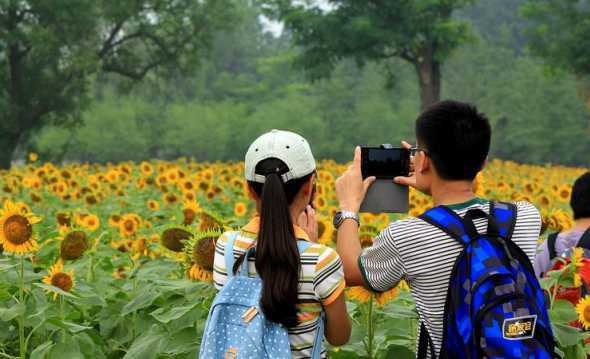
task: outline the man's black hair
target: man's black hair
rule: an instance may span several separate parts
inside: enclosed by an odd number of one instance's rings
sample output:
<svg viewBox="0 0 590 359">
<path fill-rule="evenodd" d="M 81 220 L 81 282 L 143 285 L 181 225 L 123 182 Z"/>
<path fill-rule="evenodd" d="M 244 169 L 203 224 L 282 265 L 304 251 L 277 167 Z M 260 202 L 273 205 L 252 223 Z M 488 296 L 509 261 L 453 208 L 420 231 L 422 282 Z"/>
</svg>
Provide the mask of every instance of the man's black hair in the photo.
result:
<svg viewBox="0 0 590 359">
<path fill-rule="evenodd" d="M 420 145 L 426 150 L 434 165 L 439 176 L 446 180 L 473 180 L 482 168 L 488 155 L 491 139 L 491 126 L 486 116 L 478 111 L 476 107 L 471 104 L 448 100 L 435 103 L 421 113 L 416 122 L 416 135 Z"/>
<path fill-rule="evenodd" d="M 590 172 L 587 172 L 576 180 L 574 184 L 571 196 L 570 203 L 572 209 L 574 214 L 574 219 L 577 220 L 583 218 L 590 218 Z"/>
</svg>

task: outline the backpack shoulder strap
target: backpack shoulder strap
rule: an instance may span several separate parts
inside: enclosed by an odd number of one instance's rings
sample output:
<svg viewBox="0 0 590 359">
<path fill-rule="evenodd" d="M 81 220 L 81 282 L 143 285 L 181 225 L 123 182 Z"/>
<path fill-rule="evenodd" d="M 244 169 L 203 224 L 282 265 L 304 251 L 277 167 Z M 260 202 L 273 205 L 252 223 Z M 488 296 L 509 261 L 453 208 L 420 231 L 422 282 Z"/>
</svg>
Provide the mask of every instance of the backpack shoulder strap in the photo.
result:
<svg viewBox="0 0 590 359">
<path fill-rule="evenodd" d="M 233 250 L 235 241 L 239 235 L 239 231 L 228 234 L 228 239 L 225 246 L 224 251 L 225 264 L 227 277 L 230 278 L 234 276 L 233 271 L 234 261 Z"/>
<path fill-rule="evenodd" d="M 514 203 L 500 202 L 490 202 L 490 213 L 495 220 L 498 228 L 499 234 L 502 238 L 507 239 L 511 239 L 514 231 L 517 219 L 517 207 Z"/>
<path fill-rule="evenodd" d="M 469 243 L 470 239 L 464 226 L 462 218 L 449 208 L 445 206 L 438 206 L 427 211 L 420 216 L 418 218 L 438 228 L 446 233 L 462 245 L 465 246 Z"/>
<path fill-rule="evenodd" d="M 584 233 L 580 239 L 577 245 L 577 247 L 580 247 L 585 249 L 590 250 L 590 228 L 588 228 Z"/>
<path fill-rule="evenodd" d="M 547 246 L 549 253 L 549 257 L 550 261 L 551 261 L 557 257 L 556 248 L 556 241 L 558 237 L 559 233 L 553 233 L 548 236 L 547 241 Z"/>
</svg>

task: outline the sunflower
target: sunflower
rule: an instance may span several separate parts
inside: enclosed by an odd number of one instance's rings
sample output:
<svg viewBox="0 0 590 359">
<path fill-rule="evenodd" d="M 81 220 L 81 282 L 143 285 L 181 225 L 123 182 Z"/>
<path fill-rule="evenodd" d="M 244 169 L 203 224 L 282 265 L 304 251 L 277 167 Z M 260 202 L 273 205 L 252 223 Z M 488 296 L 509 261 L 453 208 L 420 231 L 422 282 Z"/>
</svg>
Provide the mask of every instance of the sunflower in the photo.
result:
<svg viewBox="0 0 590 359">
<path fill-rule="evenodd" d="M 584 265 L 583 261 L 584 255 L 584 249 L 579 247 L 575 247 L 572 254 L 571 258 L 572 264 L 573 265 L 575 269 L 582 267 Z"/>
<path fill-rule="evenodd" d="M 200 216 L 199 231 L 206 231 L 218 228 L 223 228 L 225 222 L 220 215 L 213 211 L 208 210 L 203 207 L 200 212 Z"/>
<path fill-rule="evenodd" d="M 118 228 L 121 222 L 122 218 L 122 216 L 116 214 L 112 214 L 114 215 L 109 216 L 108 222 L 109 226 L 113 227 Z"/>
<path fill-rule="evenodd" d="M 570 185 L 565 184 L 560 187 L 559 188 L 557 191 L 558 198 L 562 201 L 567 201 L 570 199 L 572 188 Z"/>
<path fill-rule="evenodd" d="M 578 320 L 586 330 L 590 329 L 590 295 L 588 295 L 581 299 L 580 300 L 576 306 L 576 311 L 578 315 Z"/>
<path fill-rule="evenodd" d="M 375 295 L 375 299 L 378 305 L 382 306 L 391 301 L 395 300 L 399 294 L 399 288 L 395 287 L 383 293 L 378 293 Z"/>
<path fill-rule="evenodd" d="M 34 152 L 30 152 L 32 153 L 29 153 L 28 157 L 30 162 L 36 162 L 38 159 L 38 155 Z"/>
<path fill-rule="evenodd" d="M 153 168 L 151 164 L 149 162 L 143 161 L 145 162 L 141 162 L 140 166 L 140 170 L 143 176 L 147 177 L 151 176 L 153 172 Z"/>
<path fill-rule="evenodd" d="M 95 195 L 94 194 L 90 194 L 84 197 L 86 204 L 90 205 L 94 205 L 98 203 L 98 201 Z"/>
<path fill-rule="evenodd" d="M 196 197 L 194 191 L 187 191 L 183 192 L 183 200 L 186 202 L 191 202 L 196 200 Z"/>
<path fill-rule="evenodd" d="M 212 272 L 204 269 L 198 266 L 197 264 L 193 264 L 187 272 L 187 275 L 189 279 L 205 282 L 212 282 Z"/>
<path fill-rule="evenodd" d="M 70 292 L 73 287 L 74 283 L 74 274 L 73 270 L 67 271 L 69 272 L 64 272 L 63 261 L 58 261 L 49 269 L 48 273 L 49 274 L 42 279 L 43 283 L 56 287 L 60 289 L 65 292 Z M 53 296 L 54 300 L 58 298 L 58 293 L 53 292 Z"/>
<path fill-rule="evenodd" d="M 370 299 L 373 294 L 371 291 L 369 291 L 363 287 L 359 286 L 354 286 L 356 287 L 349 288 L 347 292 L 346 291 L 346 296 L 349 300 L 353 300 L 358 302 L 361 303 L 367 303 Z"/>
<path fill-rule="evenodd" d="M 160 203 L 155 200 L 150 199 L 150 200 L 147 201 L 147 206 L 150 210 L 155 211 L 159 210 L 160 208 Z"/>
<path fill-rule="evenodd" d="M 127 214 L 122 216 L 120 221 L 118 225 L 121 237 L 130 237 L 136 233 L 139 227 L 141 221 L 137 215 L 130 213 L 132 214 Z"/>
<path fill-rule="evenodd" d="M 326 199 L 323 195 L 317 195 L 314 201 L 315 207 L 316 207 L 318 211 L 325 211 L 328 207 L 328 203 Z"/>
<path fill-rule="evenodd" d="M 91 231 L 93 231 L 97 230 L 100 226 L 100 220 L 97 216 L 93 214 L 89 214 L 80 219 L 79 224 L 82 227 Z"/>
<path fill-rule="evenodd" d="M 198 202 L 194 201 L 189 201 L 184 203 L 183 212 L 183 224 L 188 226 L 189 225 L 193 223 L 196 217 L 199 210 Z"/>
<path fill-rule="evenodd" d="M 41 219 L 29 211 L 27 212 L 23 211 L 23 207 L 8 200 L 4 202 L 4 206 L 0 211 L 0 244 L 2 244 L 5 251 L 9 253 L 23 254 L 34 251 L 39 247 L 33 236 L 32 224 L 39 223 Z"/>
<path fill-rule="evenodd" d="M 173 205 L 177 203 L 179 199 L 177 195 L 171 192 L 170 192 L 163 194 L 163 200 L 165 204 L 169 205 Z"/>
<path fill-rule="evenodd" d="M 68 233 L 63 237 L 61 238 L 60 253 L 60 257 L 64 260 L 72 260 L 79 259 L 86 251 L 89 247 L 88 240 L 86 233 L 79 230 L 75 230 Z"/>
<path fill-rule="evenodd" d="M 191 191 L 195 189 L 195 187 L 192 181 L 188 179 L 184 179 L 179 182 L 179 187 L 180 187 L 182 191 Z"/>
<path fill-rule="evenodd" d="M 243 202 L 239 201 L 241 202 L 237 202 L 234 207 L 234 215 L 237 217 L 243 217 L 247 212 L 247 205 Z"/>
<path fill-rule="evenodd" d="M 175 227 L 173 226 L 163 231 L 163 232 L 160 238 L 160 242 L 162 246 L 171 251 L 179 253 L 183 251 L 184 246 L 183 242 L 193 237 L 193 234 L 189 230 L 182 227 Z"/>
<path fill-rule="evenodd" d="M 68 227 L 71 225 L 71 213 L 59 212 L 56 215 L 56 219 L 58 223 L 59 226 L 63 226 Z"/>
<path fill-rule="evenodd" d="M 185 243 L 184 251 L 191 260 L 191 262 L 204 269 L 209 271 L 213 271 L 213 265 L 215 253 L 215 249 L 217 238 L 219 238 L 222 234 L 221 230 L 212 230 L 214 231 L 209 231 L 197 233 L 195 236 Z"/>
<path fill-rule="evenodd" d="M 318 228 L 318 242 L 325 245 L 330 243 L 332 241 L 334 233 L 335 232 L 333 226 L 326 218 L 320 217 L 317 222 Z"/>
</svg>

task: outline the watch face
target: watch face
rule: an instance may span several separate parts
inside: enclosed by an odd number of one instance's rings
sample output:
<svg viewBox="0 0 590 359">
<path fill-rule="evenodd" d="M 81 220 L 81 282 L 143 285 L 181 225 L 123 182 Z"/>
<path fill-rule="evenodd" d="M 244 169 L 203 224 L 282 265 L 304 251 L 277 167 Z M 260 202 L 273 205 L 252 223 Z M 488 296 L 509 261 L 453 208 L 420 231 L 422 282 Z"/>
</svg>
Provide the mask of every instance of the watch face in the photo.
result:
<svg viewBox="0 0 590 359">
<path fill-rule="evenodd" d="M 337 212 L 334 217 L 333 222 L 334 227 L 338 227 L 342 220 L 342 214 L 341 212 Z"/>
</svg>

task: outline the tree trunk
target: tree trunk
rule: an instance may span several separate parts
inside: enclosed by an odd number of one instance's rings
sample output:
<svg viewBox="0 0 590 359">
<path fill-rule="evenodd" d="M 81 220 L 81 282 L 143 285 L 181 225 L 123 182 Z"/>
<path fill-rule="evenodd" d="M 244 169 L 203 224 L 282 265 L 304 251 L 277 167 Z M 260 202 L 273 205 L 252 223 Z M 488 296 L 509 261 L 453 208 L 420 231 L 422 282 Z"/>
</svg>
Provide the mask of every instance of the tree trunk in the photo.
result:
<svg viewBox="0 0 590 359">
<path fill-rule="evenodd" d="M 11 161 L 15 150 L 19 142 L 19 136 L 14 134 L 6 133 L 2 133 L 0 136 L 0 169 L 9 169 L 11 165 Z"/>
<path fill-rule="evenodd" d="M 435 60 L 432 49 L 424 49 L 419 59 L 415 61 L 414 65 L 416 70 L 419 82 L 421 106 L 420 107 L 421 111 L 425 110 L 430 105 L 440 100 L 441 81 L 440 64 L 439 62 Z"/>
</svg>

